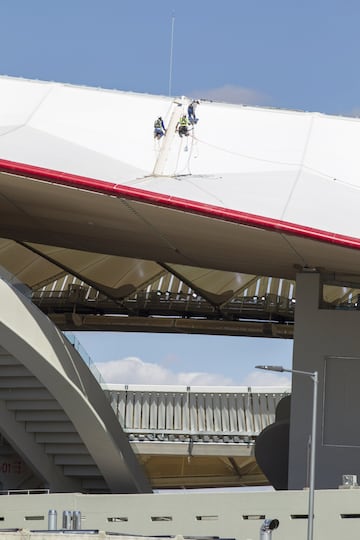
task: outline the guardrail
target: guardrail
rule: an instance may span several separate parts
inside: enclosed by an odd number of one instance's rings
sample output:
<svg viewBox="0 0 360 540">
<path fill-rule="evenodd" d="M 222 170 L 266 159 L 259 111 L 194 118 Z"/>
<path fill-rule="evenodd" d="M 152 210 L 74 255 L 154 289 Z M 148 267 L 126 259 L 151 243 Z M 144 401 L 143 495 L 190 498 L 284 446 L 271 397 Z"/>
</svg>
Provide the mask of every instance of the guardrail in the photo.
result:
<svg viewBox="0 0 360 540">
<path fill-rule="evenodd" d="M 227 387 L 192 387 L 166 386 L 158 387 L 129 385 L 102 385 L 124 430 L 137 440 L 172 441 L 188 442 L 190 436 L 193 441 L 204 442 L 250 442 L 268 425 L 274 422 L 276 407 L 281 398 L 290 393 L 290 388 L 273 389 L 269 388 Z"/>
</svg>

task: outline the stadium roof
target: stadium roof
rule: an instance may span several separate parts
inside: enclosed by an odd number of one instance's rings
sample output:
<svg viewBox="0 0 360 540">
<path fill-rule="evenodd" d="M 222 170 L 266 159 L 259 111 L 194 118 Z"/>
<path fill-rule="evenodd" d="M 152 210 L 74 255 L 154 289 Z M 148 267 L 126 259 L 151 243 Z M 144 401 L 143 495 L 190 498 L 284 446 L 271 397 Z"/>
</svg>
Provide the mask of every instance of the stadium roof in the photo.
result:
<svg viewBox="0 0 360 540">
<path fill-rule="evenodd" d="M 72 86 L 56 83 L 1 77 L 0 136 L 0 264 L 29 287 L 36 290 L 68 274 L 97 289 L 117 304 L 162 277 L 173 276 L 203 297 L 217 310 L 238 293 L 250 290 L 259 275 L 277 279 L 275 291 L 285 290 L 288 299 L 297 272 L 304 268 L 320 270 L 332 279 L 357 285 L 360 259 L 360 239 L 357 216 L 360 160 L 357 149 L 360 132 L 360 121 L 354 118 L 332 117 L 320 114 L 230 105 L 201 101 L 197 111 L 200 120 L 187 138 L 180 138 L 174 129 L 180 115 L 186 112 L 189 99 L 145 95 Z M 153 141 L 153 122 L 161 114 L 168 129 L 163 141 Z"/>
</svg>

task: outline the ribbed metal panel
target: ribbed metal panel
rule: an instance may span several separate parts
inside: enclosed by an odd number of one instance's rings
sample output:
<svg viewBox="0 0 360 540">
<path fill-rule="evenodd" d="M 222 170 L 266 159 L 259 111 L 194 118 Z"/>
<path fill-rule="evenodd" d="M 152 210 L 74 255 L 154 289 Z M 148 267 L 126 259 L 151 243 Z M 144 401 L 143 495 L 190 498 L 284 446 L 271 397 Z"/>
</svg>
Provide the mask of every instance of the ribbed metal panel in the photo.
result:
<svg viewBox="0 0 360 540">
<path fill-rule="evenodd" d="M 261 389 L 241 387 L 214 388 L 168 387 L 134 387 L 125 385 L 117 390 L 108 387 L 108 392 L 114 409 L 123 427 L 128 433 L 155 434 L 159 433 L 172 435 L 183 434 L 210 435 L 208 436 L 222 435 L 255 436 L 267 426 L 275 420 L 275 411 L 277 403 L 291 390 L 286 388 L 274 389 Z"/>
</svg>

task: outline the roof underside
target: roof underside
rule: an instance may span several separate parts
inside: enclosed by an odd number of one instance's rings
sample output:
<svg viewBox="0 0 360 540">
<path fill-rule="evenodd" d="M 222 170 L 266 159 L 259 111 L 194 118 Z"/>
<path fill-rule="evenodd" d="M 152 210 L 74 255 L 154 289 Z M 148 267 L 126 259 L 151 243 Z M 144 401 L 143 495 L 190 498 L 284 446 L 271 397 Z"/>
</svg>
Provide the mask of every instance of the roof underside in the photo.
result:
<svg viewBox="0 0 360 540">
<path fill-rule="evenodd" d="M 359 250 L 243 224 L 240 219 L 215 217 L 203 208 L 202 213 L 180 209 L 173 202 L 169 208 L 157 202 L 140 200 L 134 197 L 87 190 L 68 185 L 69 180 L 58 175 L 56 184 L 28 176 L 1 172 L 0 223 L 3 239 L 0 243 L 0 263 L 9 272 L 33 291 L 38 305 L 51 316 L 56 324 L 63 329 L 158 331 L 215 333 L 283 337 L 292 337 L 295 291 L 293 281 L 297 271 L 305 266 L 319 268 L 335 274 L 356 273 L 360 257 Z M 328 293 L 329 301 L 339 301 L 339 291 Z M 75 286 L 86 287 L 81 293 L 74 296 Z M 48 292 L 58 290 L 58 298 Z M 79 316 L 74 318 L 74 308 Z"/>
<path fill-rule="evenodd" d="M 318 268 L 329 273 L 357 274 L 360 261 L 360 249 L 337 245 L 330 240 L 321 241 L 316 239 L 303 232 L 283 232 L 280 224 L 245 224 L 241 215 L 219 216 L 203 207 L 202 212 L 184 209 L 171 199 L 166 206 L 152 200 L 137 200 L 135 195 L 122 196 L 116 192 L 107 194 L 36 180 L 2 172 L 0 176 L 1 188 L 0 211 L 0 225 L 3 237 L 19 241 L 66 248 L 70 250 L 131 258 L 226 271 L 294 279 L 298 271 L 304 267 Z"/>
</svg>

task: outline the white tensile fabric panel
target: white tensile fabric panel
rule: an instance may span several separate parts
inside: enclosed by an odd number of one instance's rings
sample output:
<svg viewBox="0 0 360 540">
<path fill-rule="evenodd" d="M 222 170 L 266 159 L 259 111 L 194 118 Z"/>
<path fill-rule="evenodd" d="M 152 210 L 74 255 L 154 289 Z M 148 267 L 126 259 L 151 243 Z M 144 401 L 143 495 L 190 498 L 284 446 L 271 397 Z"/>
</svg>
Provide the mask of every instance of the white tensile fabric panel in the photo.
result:
<svg viewBox="0 0 360 540">
<path fill-rule="evenodd" d="M 357 214 L 360 177 L 360 159 L 356 142 L 360 139 L 360 120 L 356 118 L 328 116 L 316 113 L 270 109 L 201 101 L 198 112 L 199 121 L 185 143 L 175 131 L 176 119 L 186 111 L 190 99 L 86 88 L 57 83 L 0 77 L 1 102 L 0 107 L 0 153 L 3 159 L 103 180 L 201 203 L 289 222 L 303 226 L 359 238 Z M 160 114 L 172 127 L 162 142 L 153 141 L 153 122 Z M 339 220 L 339 206 L 346 209 Z"/>
<path fill-rule="evenodd" d="M 309 140 L 304 157 L 304 169 L 322 175 L 330 180 L 336 180 L 350 185 L 359 187 L 360 184 L 358 150 L 358 146 L 360 123 L 359 118 L 352 117 L 330 116 L 319 114 L 313 116 L 313 118 Z"/>
<path fill-rule="evenodd" d="M 67 140 L 73 143 L 147 171 L 152 170 L 154 163 L 154 143 L 152 135 L 154 121 L 161 114 L 165 120 L 172 102 L 171 98 L 112 91 L 103 91 L 92 89 L 57 85 L 31 119 L 31 126 L 42 131 Z"/>
<path fill-rule="evenodd" d="M 1 125 L 12 127 L 22 125 L 29 121 L 34 113 L 41 105 L 52 90 L 56 83 L 33 81 L 8 77 L 0 77 L 1 93 L 2 98 L 0 101 L 0 111 Z"/>
</svg>

